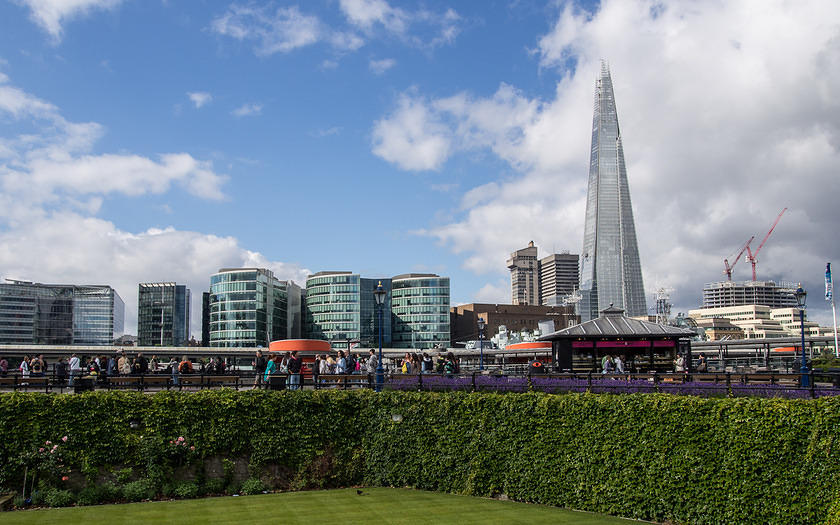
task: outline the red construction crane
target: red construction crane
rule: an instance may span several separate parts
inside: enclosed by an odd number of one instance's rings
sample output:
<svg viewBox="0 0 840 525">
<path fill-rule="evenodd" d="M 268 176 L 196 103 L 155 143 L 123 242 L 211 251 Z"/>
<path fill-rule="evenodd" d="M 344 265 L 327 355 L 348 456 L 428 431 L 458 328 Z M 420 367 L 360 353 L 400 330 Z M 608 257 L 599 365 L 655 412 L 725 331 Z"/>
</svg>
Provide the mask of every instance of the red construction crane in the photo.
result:
<svg viewBox="0 0 840 525">
<path fill-rule="evenodd" d="M 762 247 L 763 247 L 784 213 L 788 208 L 783 208 L 770 229 L 765 236 L 755 253 L 753 253 L 747 244 L 747 250 L 748 254 L 747 259 L 751 262 L 752 268 L 752 280 L 756 282 L 756 258 Z"/>
<path fill-rule="evenodd" d="M 732 271 L 742 255 L 746 249 L 747 250 L 754 237 L 753 235 L 740 249 L 733 263 L 730 265 L 728 258 L 724 260 L 725 268 L 725 272 L 724 272 L 727 276 L 727 280 L 730 281 L 732 280 Z"/>
</svg>

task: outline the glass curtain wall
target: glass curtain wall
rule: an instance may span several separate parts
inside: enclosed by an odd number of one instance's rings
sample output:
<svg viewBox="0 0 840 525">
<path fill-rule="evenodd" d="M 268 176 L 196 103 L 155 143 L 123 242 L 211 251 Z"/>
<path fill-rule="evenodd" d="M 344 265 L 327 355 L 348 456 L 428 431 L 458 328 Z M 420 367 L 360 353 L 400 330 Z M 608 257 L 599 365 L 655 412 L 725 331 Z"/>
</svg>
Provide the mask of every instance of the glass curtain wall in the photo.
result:
<svg viewBox="0 0 840 525">
<path fill-rule="evenodd" d="M 413 348 L 418 349 L 447 348 L 450 343 L 450 279 L 432 274 L 414 275 L 405 276 L 397 276 L 392 279 L 391 303 L 392 325 L 392 347 L 397 348 Z"/>
</svg>

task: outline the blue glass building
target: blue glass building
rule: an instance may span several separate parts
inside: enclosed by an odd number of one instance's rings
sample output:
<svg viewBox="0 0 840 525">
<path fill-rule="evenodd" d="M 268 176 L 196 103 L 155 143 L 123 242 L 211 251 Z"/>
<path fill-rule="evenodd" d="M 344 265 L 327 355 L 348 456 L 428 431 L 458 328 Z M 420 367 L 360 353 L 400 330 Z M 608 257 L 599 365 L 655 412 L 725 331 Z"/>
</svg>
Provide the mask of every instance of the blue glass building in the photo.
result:
<svg viewBox="0 0 840 525">
<path fill-rule="evenodd" d="M 450 282 L 448 277 L 441 277 L 435 274 L 405 274 L 391 278 L 391 287 L 392 347 L 397 348 L 412 348 L 416 349 L 447 348 L 450 344 Z"/>
<path fill-rule="evenodd" d="M 580 290 L 582 297 L 578 305 L 582 322 L 597 318 L 599 313 L 612 305 L 625 311 L 629 317 L 647 315 L 647 310 L 628 182 L 611 76 L 607 64 L 602 62 L 601 73 L 596 85 L 592 133 L 591 152 L 583 248 L 581 255 Z"/>
<path fill-rule="evenodd" d="M 270 341 L 300 337 L 301 329 L 300 307 L 301 289 L 291 281 L 279 281 L 270 270 L 258 268 L 222 269 L 211 277 L 209 335 L 211 347 L 267 347 Z"/>
<path fill-rule="evenodd" d="M 109 286 L 50 285 L 23 281 L 8 281 L 0 285 L 0 344 L 30 344 L 107 346 L 113 344 L 113 340 L 123 335 L 124 327 L 124 304 L 118 293 Z"/>
<path fill-rule="evenodd" d="M 161 283 L 140 283 L 138 291 L 138 314 L 137 333 L 139 346 L 185 346 L 190 337 L 190 314 L 191 292 L 185 285 L 179 285 L 173 282 L 163 282 Z"/>
</svg>

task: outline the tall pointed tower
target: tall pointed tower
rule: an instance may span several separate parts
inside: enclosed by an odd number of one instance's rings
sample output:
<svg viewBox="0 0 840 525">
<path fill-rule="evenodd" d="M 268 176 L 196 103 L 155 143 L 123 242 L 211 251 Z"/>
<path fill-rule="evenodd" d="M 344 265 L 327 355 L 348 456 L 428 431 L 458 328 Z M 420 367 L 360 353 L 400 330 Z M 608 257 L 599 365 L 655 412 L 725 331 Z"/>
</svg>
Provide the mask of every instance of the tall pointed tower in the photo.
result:
<svg viewBox="0 0 840 525">
<path fill-rule="evenodd" d="M 578 305 L 582 322 L 598 317 L 599 312 L 612 304 L 625 310 L 627 316 L 647 315 L 647 311 L 631 202 L 611 77 L 608 64 L 602 60 L 600 76 L 596 83 L 588 189 L 583 248 L 581 256 L 580 287 L 582 298 Z"/>
</svg>

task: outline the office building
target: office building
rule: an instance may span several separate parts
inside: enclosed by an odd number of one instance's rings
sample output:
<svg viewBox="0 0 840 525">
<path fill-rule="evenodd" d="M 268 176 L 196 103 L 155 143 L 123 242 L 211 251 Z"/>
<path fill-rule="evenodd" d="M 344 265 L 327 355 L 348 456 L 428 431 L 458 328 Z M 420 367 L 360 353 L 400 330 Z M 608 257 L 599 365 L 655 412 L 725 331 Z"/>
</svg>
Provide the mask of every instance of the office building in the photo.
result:
<svg viewBox="0 0 840 525">
<path fill-rule="evenodd" d="M 157 282 L 155 283 L 140 283 L 138 289 L 138 307 L 137 330 L 138 346 L 185 346 L 190 337 L 190 317 L 191 291 L 184 285 L 179 285 L 173 282 Z"/>
<path fill-rule="evenodd" d="M 391 278 L 391 287 L 392 347 L 422 349 L 450 347 L 450 282 L 448 277 L 441 277 L 435 274 L 403 274 Z"/>
<path fill-rule="evenodd" d="M 527 247 L 513 252 L 507 262 L 507 266 L 511 274 L 511 299 L 513 305 L 538 305 L 540 301 L 539 290 L 539 281 L 538 252 L 534 242 L 530 241 Z"/>
<path fill-rule="evenodd" d="M 785 282 L 778 283 L 771 281 L 721 281 L 703 285 L 703 308 L 715 308 L 748 305 L 761 305 L 776 308 L 796 307 L 797 303 L 794 293 L 797 287 L 795 283 Z"/>
<path fill-rule="evenodd" d="M 579 323 L 579 317 L 575 314 L 573 306 L 516 305 L 472 303 L 450 307 L 451 342 L 455 345 L 478 339 L 478 331 L 477 322 L 480 317 L 485 323 L 485 336 L 487 340 L 499 333 L 499 327 L 504 326 L 508 332 L 534 331 L 538 329 L 541 322 L 550 321 L 556 331 Z"/>
<path fill-rule="evenodd" d="M 362 278 L 359 274 L 343 271 L 321 271 L 307 278 L 305 300 L 305 333 L 307 338 L 328 340 L 334 348 L 348 348 L 352 345 L 371 346 L 378 346 L 379 328 L 378 314 L 373 292 L 380 282 L 387 293 L 383 307 L 383 322 L 382 327 L 383 345 L 390 346 L 391 342 L 391 283 L 390 279 L 374 279 Z"/>
<path fill-rule="evenodd" d="M 571 254 L 567 252 L 552 255 L 539 259 L 539 273 L 540 305 L 559 306 L 563 304 L 567 297 L 574 293 L 579 287 L 579 258 L 577 254 Z"/>
<path fill-rule="evenodd" d="M 610 71 L 606 63 L 602 61 L 600 77 L 597 81 L 595 94 L 590 163 L 583 249 L 581 254 L 580 287 L 582 298 L 578 305 L 582 321 L 599 318 L 599 312 L 613 305 L 624 310 L 629 317 L 647 315 L 647 309 L 623 149 Z"/>
<path fill-rule="evenodd" d="M 379 321 L 377 307 L 373 292 L 380 283 L 386 293 L 383 306 L 382 325 L 382 339 L 384 347 L 425 349 L 439 347 L 449 347 L 449 278 L 431 274 L 404 274 L 391 278 L 378 279 L 362 277 L 358 274 L 344 271 L 323 271 L 308 277 L 305 295 L 305 337 L 329 341 L 334 348 L 365 347 L 377 347 L 379 342 Z"/>
<path fill-rule="evenodd" d="M 785 337 L 795 337 L 800 335 L 801 326 L 798 308 L 772 308 L 768 306 L 755 304 L 710 308 L 702 308 L 689 311 L 689 317 L 697 319 L 698 325 L 703 326 L 703 320 L 714 319 L 722 319 L 730 322 L 742 330 L 744 339 L 759 339 Z M 805 312 L 805 336 L 821 336 L 823 332 L 817 323 L 807 321 L 807 311 Z"/>
<path fill-rule="evenodd" d="M 0 284 L 0 344 L 31 344 L 108 346 L 124 334 L 124 303 L 116 290 L 108 286 L 52 285 L 13 280 Z"/>
<path fill-rule="evenodd" d="M 301 332 L 300 305 L 301 289 L 293 281 L 279 281 L 270 270 L 259 268 L 226 268 L 211 276 L 209 338 L 211 347 L 267 347 L 271 341 L 299 337 Z"/>
</svg>

